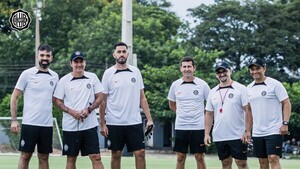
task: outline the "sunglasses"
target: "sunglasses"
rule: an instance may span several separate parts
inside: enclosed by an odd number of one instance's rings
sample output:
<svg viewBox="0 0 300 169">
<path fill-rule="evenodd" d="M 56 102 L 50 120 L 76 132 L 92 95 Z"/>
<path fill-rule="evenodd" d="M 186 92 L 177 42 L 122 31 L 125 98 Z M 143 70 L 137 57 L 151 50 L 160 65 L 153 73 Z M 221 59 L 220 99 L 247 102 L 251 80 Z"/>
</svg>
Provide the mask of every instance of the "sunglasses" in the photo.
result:
<svg viewBox="0 0 300 169">
<path fill-rule="evenodd" d="M 219 75 L 223 73 L 224 74 L 225 74 L 229 71 L 228 70 L 224 70 L 222 71 L 217 71 L 216 74 Z"/>
</svg>

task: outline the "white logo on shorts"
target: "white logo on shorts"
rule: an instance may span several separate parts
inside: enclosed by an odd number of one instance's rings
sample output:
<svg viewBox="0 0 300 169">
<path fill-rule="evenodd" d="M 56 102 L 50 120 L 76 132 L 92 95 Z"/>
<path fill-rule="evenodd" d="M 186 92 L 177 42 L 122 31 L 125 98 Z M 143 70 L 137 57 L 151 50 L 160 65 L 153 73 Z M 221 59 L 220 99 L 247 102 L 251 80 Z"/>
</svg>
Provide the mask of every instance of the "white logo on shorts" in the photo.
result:
<svg viewBox="0 0 300 169">
<path fill-rule="evenodd" d="M 109 141 L 108 139 L 107 142 L 108 147 L 110 147 L 111 143 L 110 139 Z"/>
<path fill-rule="evenodd" d="M 25 142 L 22 138 L 21 143 L 21 147 L 24 147 L 25 143 Z"/>
<path fill-rule="evenodd" d="M 69 148 L 67 144 L 64 145 L 64 150 L 67 151 L 68 151 L 68 147 Z"/>
</svg>

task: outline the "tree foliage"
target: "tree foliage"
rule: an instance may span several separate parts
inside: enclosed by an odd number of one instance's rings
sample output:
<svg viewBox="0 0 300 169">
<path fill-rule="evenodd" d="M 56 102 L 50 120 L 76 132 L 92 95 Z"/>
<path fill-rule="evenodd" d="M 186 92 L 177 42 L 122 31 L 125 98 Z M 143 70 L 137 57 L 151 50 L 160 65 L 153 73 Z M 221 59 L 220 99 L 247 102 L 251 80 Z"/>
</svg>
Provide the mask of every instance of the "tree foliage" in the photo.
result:
<svg viewBox="0 0 300 169">
<path fill-rule="evenodd" d="M 233 79 L 247 85 L 252 81 L 246 65 L 252 57 L 264 58 L 267 62 L 267 75 L 289 83 L 287 87 L 293 107 L 292 125 L 299 125 L 298 93 L 299 87 L 298 80 L 289 75 L 299 75 L 299 41 L 300 1 L 295 0 L 286 2 L 276 1 L 231 1 L 223 0 L 213 5 L 201 5 L 190 11 L 197 21 L 196 27 L 192 28 L 186 23 L 182 23 L 176 15 L 168 9 L 172 1 L 162 0 L 135 0 L 133 4 L 133 53 L 137 54 L 138 66 L 142 71 L 145 84 L 145 90 L 153 117 L 158 120 L 163 121 L 174 120 L 175 114 L 169 110 L 167 96 L 171 83 L 182 76 L 178 66 L 180 59 L 185 56 L 194 57 L 197 67 L 195 75 L 208 82 L 211 87 L 217 85 L 213 67 L 218 60 L 228 60 L 234 69 Z M 54 47 L 54 62 L 51 66 L 61 77 L 70 71 L 69 58 L 72 52 L 79 50 L 87 53 L 87 70 L 94 72 L 101 78 L 104 70 L 116 62 L 112 56 L 113 45 L 121 40 L 122 0 L 46 0 L 46 6 L 42 10 L 42 19 L 40 23 L 41 43 L 47 43 Z M 21 32 L 12 31 L 8 34 L 0 33 L 0 75 L 2 96 L 11 93 L 17 79 L 22 71 L 34 65 L 35 25 L 33 21 L 28 29 Z M 1 19 L 0 28 L 3 21 L 8 20 L 9 12 L 15 8 L 1 2 L 0 6 L 1 16 L 5 16 L 5 20 Z M 9 100 L 5 97 L 0 104 L 1 111 L 8 113 Z M 22 8 L 30 12 L 34 22 L 35 18 L 29 2 L 22 0 Z M 60 119 L 62 113 L 54 108 L 54 116 Z"/>
<path fill-rule="evenodd" d="M 22 6 L 20 0 L 7 0 L 5 1 L 1 1 L 0 4 L 0 29 L 1 33 L 8 35 L 11 33 L 12 29 L 9 23 L 9 19 L 10 15 L 12 12 Z"/>
<path fill-rule="evenodd" d="M 182 77 L 182 73 L 180 71 L 180 61 L 182 57 L 187 56 L 185 51 L 178 50 L 174 50 L 172 55 L 176 56 L 176 64 L 168 65 L 160 67 L 155 67 L 146 65 L 142 71 L 145 87 L 145 92 L 148 99 L 149 104 L 151 108 L 151 113 L 156 120 L 163 121 L 167 121 L 174 120 L 176 114 L 170 110 L 167 97 L 168 95 L 169 89 L 172 83 L 176 80 Z M 214 51 L 215 52 L 206 53 L 199 49 L 200 48 L 195 47 L 192 53 L 191 57 L 193 57 L 195 61 L 197 71 L 194 75 L 204 80 L 211 85 L 215 85 L 217 82 L 215 78 L 214 71 L 212 71 L 213 64 L 215 59 L 222 53 Z"/>
<path fill-rule="evenodd" d="M 80 50 L 87 53 L 87 70 L 94 72 L 101 78 L 103 71 L 114 63 L 112 52 L 113 46 L 116 42 L 121 41 L 121 32 L 122 6 L 121 1 L 113 1 L 91 0 L 84 1 L 68 0 L 63 2 L 56 0 L 47 0 L 45 8 L 42 9 L 42 19 L 40 22 L 41 43 L 47 43 L 54 47 L 54 62 L 50 68 L 56 71 L 62 76 L 70 71 L 69 64 L 69 55 L 76 50 Z M 179 18 L 173 13 L 156 6 L 144 6 L 140 3 L 133 2 L 133 6 L 134 50 L 138 57 L 139 67 L 143 68 L 144 65 L 148 64 L 154 67 L 161 67 L 165 65 L 176 63 L 183 50 L 177 42 L 177 30 L 181 24 Z M 7 60 L 10 64 L 19 65 L 29 61 L 26 67 L 23 67 L 12 75 L 6 74 L 12 72 L 10 67 L 1 66 L 0 71 L 5 79 L 3 85 L 7 87 L 10 82 L 10 90 L 3 89 L 3 93 L 11 93 L 14 86 L 21 72 L 25 69 L 34 65 L 34 53 L 35 27 L 33 22 L 29 29 L 21 32 L 14 32 L 9 36 L 1 36 L 1 42 L 0 51 L 4 54 L 0 56 L 2 60 Z M 32 12 L 29 2 L 24 1 L 24 10 Z M 54 111 L 55 116 L 59 116 L 62 113 Z M 34 13 L 30 14 L 34 17 Z"/>
<path fill-rule="evenodd" d="M 274 68 L 270 73 L 282 81 L 287 81 L 292 82 L 296 79 L 289 78 L 288 73 L 293 73 L 299 76 L 299 66 L 300 56 L 299 43 L 300 32 L 298 28 L 300 23 L 299 14 L 299 1 L 292 1 L 288 3 L 274 2 L 261 0 L 257 1 L 221 1 L 218 3 L 210 6 L 202 5 L 192 10 L 192 15 L 198 19 L 199 23 L 196 28 L 194 36 L 191 40 L 193 45 L 197 45 L 206 51 L 215 50 L 224 51 L 224 55 L 219 58 L 229 60 L 237 71 L 241 70 L 243 66 L 248 64 L 250 59 L 254 57 L 264 58 L 268 66 Z"/>
<path fill-rule="evenodd" d="M 299 99 L 300 93 L 300 82 L 297 82 L 292 84 L 284 83 L 284 85 L 286 88 L 288 92 L 289 98 L 292 104 L 292 114 L 290 119 L 292 132 L 293 136 L 295 134 L 297 134 L 299 138 L 300 134 L 299 135 L 300 124 L 300 97 Z"/>
</svg>

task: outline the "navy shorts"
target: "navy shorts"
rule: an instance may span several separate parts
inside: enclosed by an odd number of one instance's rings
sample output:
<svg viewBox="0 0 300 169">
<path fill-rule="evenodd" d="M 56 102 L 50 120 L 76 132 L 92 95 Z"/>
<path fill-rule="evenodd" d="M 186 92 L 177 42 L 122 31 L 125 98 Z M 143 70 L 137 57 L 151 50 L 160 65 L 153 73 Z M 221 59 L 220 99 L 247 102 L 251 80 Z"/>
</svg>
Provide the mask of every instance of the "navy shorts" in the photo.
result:
<svg viewBox="0 0 300 169">
<path fill-rule="evenodd" d="M 63 131 L 63 155 L 72 156 L 78 156 L 80 150 L 82 156 L 86 156 L 92 154 L 99 154 L 100 152 L 99 140 L 97 127 L 95 127 L 90 129 L 79 131 Z"/>
<path fill-rule="evenodd" d="M 108 145 L 108 149 L 111 150 L 118 151 L 116 150 L 122 151 L 125 145 L 126 144 L 128 152 L 131 152 L 143 149 L 145 150 L 143 125 L 142 124 L 139 124 L 135 125 L 123 126 L 107 125 L 109 132 L 107 144 Z"/>
<path fill-rule="evenodd" d="M 215 142 L 215 144 L 217 149 L 219 160 L 224 160 L 230 157 L 230 156 L 234 158 L 234 159 L 243 160 L 247 160 L 247 144 L 243 144 L 241 140 L 239 138 L 238 140 L 234 140 Z"/>
<path fill-rule="evenodd" d="M 196 153 L 204 153 L 206 152 L 206 148 L 204 142 L 204 130 L 175 130 L 175 145 L 173 149 L 173 151 L 182 153 L 186 153 L 185 154 L 189 152 L 193 154 Z"/>
<path fill-rule="evenodd" d="M 253 141 L 253 153 L 255 157 L 260 158 L 267 158 L 269 154 L 270 155 L 277 155 L 280 157 L 282 157 L 282 150 L 283 136 L 281 135 L 269 135 L 271 136 L 256 137 L 252 137 Z"/>
<path fill-rule="evenodd" d="M 34 152 L 35 148 L 36 144 L 37 146 L 37 152 L 45 154 L 48 154 L 53 152 L 52 143 L 53 131 L 53 127 L 45 127 L 28 125 L 22 124 L 21 131 L 21 133 L 19 145 L 19 151 L 26 152 Z"/>
</svg>

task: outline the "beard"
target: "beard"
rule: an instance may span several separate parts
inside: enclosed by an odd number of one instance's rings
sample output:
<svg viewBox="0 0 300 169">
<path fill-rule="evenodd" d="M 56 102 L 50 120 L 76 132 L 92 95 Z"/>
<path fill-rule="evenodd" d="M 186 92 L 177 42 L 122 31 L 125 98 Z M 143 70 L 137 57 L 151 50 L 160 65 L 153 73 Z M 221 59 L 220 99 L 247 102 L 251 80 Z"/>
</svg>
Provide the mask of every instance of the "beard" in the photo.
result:
<svg viewBox="0 0 300 169">
<path fill-rule="evenodd" d="M 116 62 L 120 64 L 125 64 L 127 62 L 127 58 L 121 57 L 118 59 L 116 59 Z"/>
<path fill-rule="evenodd" d="M 41 60 L 39 63 L 40 67 L 44 68 L 42 69 L 47 69 L 49 67 L 50 63 L 48 60 Z M 47 63 L 44 63 L 45 62 Z"/>
<path fill-rule="evenodd" d="M 226 82 L 228 79 L 226 75 L 225 77 L 223 77 L 219 78 L 221 82 Z"/>
</svg>

